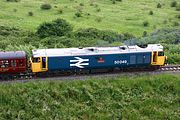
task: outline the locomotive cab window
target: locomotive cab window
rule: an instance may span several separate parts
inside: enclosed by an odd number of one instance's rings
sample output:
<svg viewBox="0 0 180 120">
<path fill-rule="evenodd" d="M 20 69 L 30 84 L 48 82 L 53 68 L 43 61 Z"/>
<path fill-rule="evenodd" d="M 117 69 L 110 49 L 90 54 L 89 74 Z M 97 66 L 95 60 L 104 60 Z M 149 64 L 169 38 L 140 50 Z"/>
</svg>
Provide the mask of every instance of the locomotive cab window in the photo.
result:
<svg viewBox="0 0 180 120">
<path fill-rule="evenodd" d="M 33 63 L 39 63 L 40 62 L 40 58 L 39 57 L 37 58 L 33 58 Z"/>
<path fill-rule="evenodd" d="M 164 56 L 164 52 L 162 51 L 163 52 L 158 52 L 158 56 Z"/>
</svg>

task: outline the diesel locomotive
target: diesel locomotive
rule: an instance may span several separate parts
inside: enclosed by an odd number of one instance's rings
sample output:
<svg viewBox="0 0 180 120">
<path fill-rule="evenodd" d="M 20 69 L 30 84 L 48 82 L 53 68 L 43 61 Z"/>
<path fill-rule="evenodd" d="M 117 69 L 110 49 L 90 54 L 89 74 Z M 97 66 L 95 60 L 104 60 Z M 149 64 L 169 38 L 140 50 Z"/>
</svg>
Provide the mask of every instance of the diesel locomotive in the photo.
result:
<svg viewBox="0 0 180 120">
<path fill-rule="evenodd" d="M 24 51 L 4 52 L 0 52 L 0 79 L 8 79 L 25 75 L 33 73 L 34 74 L 38 74 L 45 75 L 51 73 L 58 73 L 58 72 L 62 73 L 68 71 L 74 72 L 81 71 L 88 71 L 100 69 L 106 69 L 106 70 L 118 68 L 122 69 L 141 68 L 152 68 L 152 67 L 156 68 L 165 65 L 167 58 L 164 54 L 163 46 L 159 44 L 147 44 L 149 45 L 141 46 L 136 45 L 130 46 L 104 47 L 95 47 L 75 48 L 71 48 L 49 49 L 42 49 L 32 50 L 32 58 L 28 59 L 26 54 Z"/>
</svg>

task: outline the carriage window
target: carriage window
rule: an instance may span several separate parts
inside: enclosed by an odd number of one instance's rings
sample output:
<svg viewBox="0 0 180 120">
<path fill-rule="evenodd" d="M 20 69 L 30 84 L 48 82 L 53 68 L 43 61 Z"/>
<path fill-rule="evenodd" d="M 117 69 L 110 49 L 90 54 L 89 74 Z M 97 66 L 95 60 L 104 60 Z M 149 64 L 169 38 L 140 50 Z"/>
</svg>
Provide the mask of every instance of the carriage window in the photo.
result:
<svg viewBox="0 0 180 120">
<path fill-rule="evenodd" d="M 7 60 L 1 60 L 0 63 L 0 68 L 8 68 L 9 66 L 9 61 Z"/>
<path fill-rule="evenodd" d="M 1 61 L 0 62 L 0 66 L 1 68 L 5 68 L 6 66 L 5 65 L 5 61 L 3 60 Z"/>
<path fill-rule="evenodd" d="M 40 62 L 40 58 L 39 57 L 37 58 L 33 58 L 33 63 L 37 63 Z"/>
<path fill-rule="evenodd" d="M 16 60 L 11 60 L 11 65 L 12 67 L 16 67 L 17 63 L 16 65 Z"/>
<path fill-rule="evenodd" d="M 22 67 L 23 65 L 23 60 L 19 60 L 19 66 Z"/>
<path fill-rule="evenodd" d="M 5 59 L 4 64 L 6 68 L 9 67 L 9 62 L 10 61 L 6 60 Z"/>
</svg>

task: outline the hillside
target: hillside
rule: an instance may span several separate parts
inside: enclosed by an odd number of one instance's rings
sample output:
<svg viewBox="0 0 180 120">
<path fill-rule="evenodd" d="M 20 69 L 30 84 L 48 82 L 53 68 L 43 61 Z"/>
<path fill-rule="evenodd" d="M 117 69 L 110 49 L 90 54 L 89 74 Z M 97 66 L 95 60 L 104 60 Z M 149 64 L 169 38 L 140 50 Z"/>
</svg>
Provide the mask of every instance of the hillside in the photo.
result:
<svg viewBox="0 0 180 120">
<path fill-rule="evenodd" d="M 152 76 L 148 75 L 138 76 L 122 76 L 118 78 L 104 78 L 93 79 L 85 81 L 53 81 L 20 83 L 6 84 L 0 84 L 0 119 L 6 119 L 10 120 L 19 119 L 81 119 L 85 120 L 100 119 L 107 119 L 140 120 L 162 120 L 167 119 L 174 120 L 178 120 L 180 113 L 179 109 L 180 89 L 180 75 L 156 75 Z"/>
<path fill-rule="evenodd" d="M 0 25 L 10 26 L 14 26 L 23 29 L 32 31 L 36 31 L 36 28 L 42 23 L 46 21 L 47 22 L 54 20 L 57 18 L 62 18 L 66 20 L 72 24 L 76 30 L 80 28 L 90 28 L 88 27 L 96 28 L 104 30 L 111 30 L 120 33 L 125 33 L 127 32 L 135 35 L 136 36 L 141 36 L 145 30 L 150 33 L 156 29 L 167 27 L 172 27 L 175 25 L 179 24 L 178 21 L 179 14 L 175 7 L 171 7 L 171 0 L 121 0 L 78 0 L 0 0 Z M 51 5 L 51 9 L 47 10 L 42 10 L 41 5 L 46 3 Z M 160 3 L 160 8 L 156 8 L 158 3 Z M 144 28 L 144 26 L 147 22 L 148 26 Z M 12 1 L 20 1 L 18 2 L 10 2 Z"/>
</svg>

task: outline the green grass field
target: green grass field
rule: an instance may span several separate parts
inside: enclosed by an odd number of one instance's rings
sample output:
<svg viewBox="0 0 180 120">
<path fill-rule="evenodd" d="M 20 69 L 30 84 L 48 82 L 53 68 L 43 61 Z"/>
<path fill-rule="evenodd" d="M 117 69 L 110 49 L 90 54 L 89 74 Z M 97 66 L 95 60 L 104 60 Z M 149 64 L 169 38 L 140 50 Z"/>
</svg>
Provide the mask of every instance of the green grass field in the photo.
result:
<svg viewBox="0 0 180 120">
<path fill-rule="evenodd" d="M 150 76 L 152 75 L 121 76 L 117 78 L 92 78 L 91 80 L 83 81 L 53 81 L 20 83 L 6 84 L 0 84 L 0 119 L 2 120 L 9 119 L 7 120 L 22 119 L 74 119 L 72 120 L 81 119 L 85 120 L 100 119 L 105 119 L 109 120 L 112 119 L 135 120 L 179 120 L 180 110 L 179 102 L 180 96 L 180 75 L 169 75 L 161 74 L 163 75 L 158 75 Z"/>
<path fill-rule="evenodd" d="M 122 2 L 117 2 L 113 5 L 111 0 L 69 0 L 22 0 L 19 2 L 6 2 L 6 0 L 0 0 L 0 25 L 13 26 L 19 27 L 26 30 L 35 31 L 38 26 L 42 23 L 46 21 L 51 21 L 57 18 L 61 18 L 65 19 L 69 22 L 74 26 L 75 30 L 79 28 L 87 28 L 91 27 L 106 30 L 112 30 L 121 33 L 128 32 L 133 34 L 137 36 L 141 36 L 144 31 L 151 32 L 156 29 L 161 28 L 168 27 L 172 27 L 175 21 L 179 19 L 174 17 L 179 13 L 172 7 L 170 7 L 171 0 L 122 0 Z M 51 10 L 40 10 L 40 6 L 45 3 L 51 4 L 52 8 Z M 75 14 L 78 10 L 82 12 L 82 17 L 75 17 Z M 143 23 L 144 21 L 149 21 L 149 26 L 144 28 Z M 162 8 L 157 8 L 157 3 L 161 3 Z M 149 15 L 149 11 L 153 10 L 154 15 Z M 28 12 L 33 12 L 33 16 L 28 16 Z M 62 14 L 58 13 L 59 10 L 62 10 L 64 12 Z"/>
</svg>

